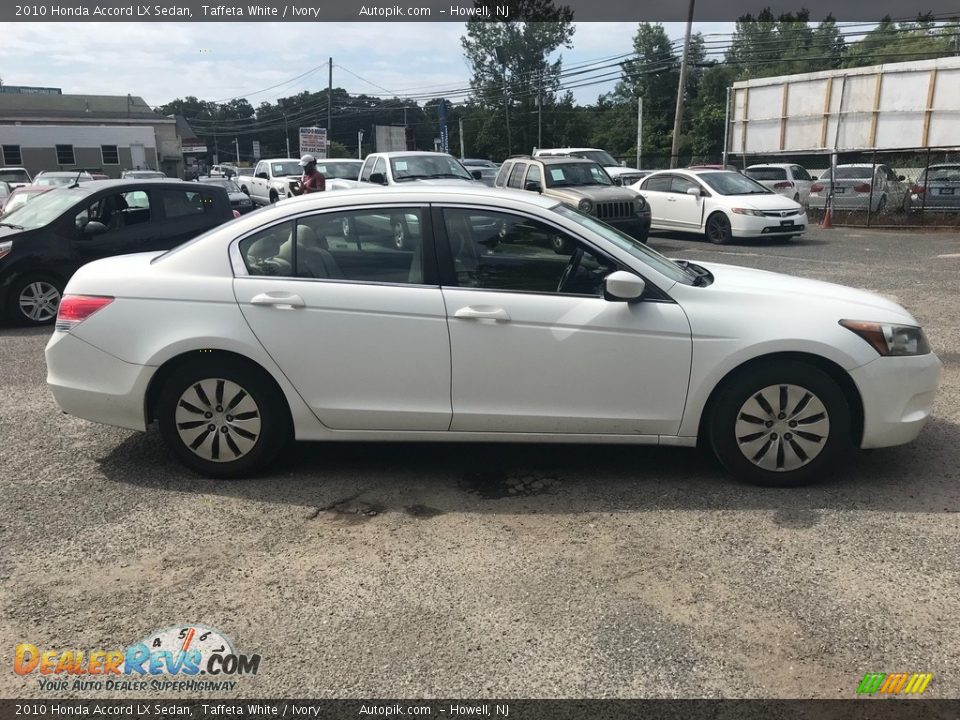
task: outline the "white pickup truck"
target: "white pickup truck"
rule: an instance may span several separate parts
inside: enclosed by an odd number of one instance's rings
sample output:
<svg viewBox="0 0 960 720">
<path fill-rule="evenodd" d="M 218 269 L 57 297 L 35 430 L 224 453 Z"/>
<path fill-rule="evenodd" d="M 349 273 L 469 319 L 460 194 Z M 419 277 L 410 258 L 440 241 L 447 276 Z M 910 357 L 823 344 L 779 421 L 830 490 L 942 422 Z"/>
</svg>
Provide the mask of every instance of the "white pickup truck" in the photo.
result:
<svg viewBox="0 0 960 720">
<path fill-rule="evenodd" d="M 394 152 L 373 153 L 367 156 L 362 166 L 357 180 L 335 180 L 326 184 L 328 189 L 347 189 L 359 187 L 391 186 L 412 184 L 423 185 L 461 185 L 466 184 L 479 185 L 479 169 L 472 173 L 450 154 L 424 151 L 396 151 Z"/>
<path fill-rule="evenodd" d="M 265 205 L 274 203 L 281 199 L 295 195 L 299 185 L 303 169 L 297 159 L 285 158 L 259 160 L 252 176 L 240 176 L 233 178 L 240 186 L 241 190 L 249 196 L 255 205 Z"/>
</svg>

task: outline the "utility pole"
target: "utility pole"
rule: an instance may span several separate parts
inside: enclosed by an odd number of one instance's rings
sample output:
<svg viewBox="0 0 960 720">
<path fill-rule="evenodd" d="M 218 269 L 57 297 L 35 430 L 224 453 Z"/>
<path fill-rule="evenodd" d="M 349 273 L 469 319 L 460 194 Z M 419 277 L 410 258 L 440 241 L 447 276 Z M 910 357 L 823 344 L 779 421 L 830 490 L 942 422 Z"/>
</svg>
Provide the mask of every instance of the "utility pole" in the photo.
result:
<svg viewBox="0 0 960 720">
<path fill-rule="evenodd" d="M 361 128 L 358 132 L 358 159 L 363 160 L 362 148 L 362 144 L 364 132 Z"/>
<path fill-rule="evenodd" d="M 542 147 L 542 102 L 543 80 L 543 72 L 541 68 L 539 77 L 537 101 L 538 113 L 538 141 L 537 145 L 538 149 Z"/>
<path fill-rule="evenodd" d="M 730 87 L 728 86 L 726 90 L 725 116 L 724 125 L 724 136 L 722 156 L 722 163 L 725 169 L 728 162 L 728 143 L 730 134 L 729 127 L 730 108 L 731 96 Z"/>
<path fill-rule="evenodd" d="M 237 163 L 239 166 L 240 158 L 240 152 L 239 147 L 238 138 L 235 138 L 235 145 L 236 151 Z"/>
<path fill-rule="evenodd" d="M 643 100 L 642 96 L 638 96 L 638 103 L 637 127 L 636 152 L 636 169 L 642 169 L 641 161 L 642 159 L 642 133 L 643 111 Z"/>
<path fill-rule="evenodd" d="M 328 93 L 327 124 L 327 135 L 327 151 L 331 147 L 332 141 L 332 106 L 333 64 L 332 57 L 329 57 Z M 325 155 L 329 156 L 329 150 Z"/>
<path fill-rule="evenodd" d="M 285 112 L 281 114 L 283 114 L 284 122 L 285 133 L 286 147 L 286 152 L 288 159 L 290 156 L 290 141 L 287 120 L 287 116 Z"/>
<path fill-rule="evenodd" d="M 685 38 L 679 78 L 677 98 L 670 163 L 670 169 L 677 168 L 678 161 L 680 138 L 680 132 L 684 108 L 684 102 L 689 50 L 693 20 L 695 0 L 689 0 L 689 4 Z"/>
<path fill-rule="evenodd" d="M 462 115 L 458 117 L 459 136 L 460 148 L 460 156 L 461 160 L 465 158 L 465 144 L 464 137 L 463 120 Z"/>
<path fill-rule="evenodd" d="M 501 66 L 503 73 L 504 104 L 507 138 L 507 154 L 509 157 L 512 153 L 512 145 L 510 125 L 509 102 L 509 90 L 507 78 L 506 53 L 503 46 L 497 46 L 495 49 L 496 56 Z"/>
</svg>

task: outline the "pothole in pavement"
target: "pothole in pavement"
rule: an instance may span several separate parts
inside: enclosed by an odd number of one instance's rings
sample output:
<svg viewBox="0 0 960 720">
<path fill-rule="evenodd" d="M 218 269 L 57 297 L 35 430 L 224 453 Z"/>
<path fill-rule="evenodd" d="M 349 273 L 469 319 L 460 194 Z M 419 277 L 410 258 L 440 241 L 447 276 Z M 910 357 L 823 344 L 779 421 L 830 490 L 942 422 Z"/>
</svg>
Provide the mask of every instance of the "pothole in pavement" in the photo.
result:
<svg viewBox="0 0 960 720">
<path fill-rule="evenodd" d="M 332 516 L 355 523 L 368 520 L 386 511 L 385 506 L 370 502 L 362 501 L 358 499 L 366 491 L 362 491 L 334 501 L 326 505 L 318 507 L 308 515 L 306 519 L 316 519 L 323 513 L 328 513 Z"/>
<path fill-rule="evenodd" d="M 429 519 L 444 514 L 444 511 L 433 507 L 418 504 L 404 507 L 404 512 L 411 517 L 422 519 Z"/>
<path fill-rule="evenodd" d="M 475 494 L 485 499 L 499 499 L 513 497 L 528 497 L 554 492 L 562 481 L 555 475 L 542 472 L 522 472 L 508 473 L 492 470 L 465 473 L 462 477 L 460 485 L 466 492 Z"/>
</svg>

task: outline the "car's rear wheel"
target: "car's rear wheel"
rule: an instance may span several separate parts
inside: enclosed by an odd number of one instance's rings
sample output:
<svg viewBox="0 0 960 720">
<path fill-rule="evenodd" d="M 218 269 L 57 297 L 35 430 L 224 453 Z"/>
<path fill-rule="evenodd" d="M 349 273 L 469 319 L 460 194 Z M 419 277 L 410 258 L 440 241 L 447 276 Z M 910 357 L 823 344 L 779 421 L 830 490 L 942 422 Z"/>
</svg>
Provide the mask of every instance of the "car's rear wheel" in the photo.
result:
<svg viewBox="0 0 960 720">
<path fill-rule="evenodd" d="M 59 281 L 51 277 L 43 275 L 27 275 L 12 286 L 8 299 L 8 312 L 12 321 L 18 325 L 31 326 L 47 325 L 55 321 L 63 289 Z"/>
<path fill-rule="evenodd" d="M 851 415 L 848 402 L 841 388 L 827 373 L 812 365 L 798 361 L 781 361 L 762 367 L 754 366 L 732 377 L 720 391 L 708 421 L 709 439 L 717 457 L 731 473 L 754 484 L 786 488 L 823 480 L 851 448 Z"/>
<path fill-rule="evenodd" d="M 239 360 L 229 358 L 192 363 L 175 370 L 162 387 L 158 399 L 157 412 L 161 434 L 170 449 L 187 466 L 208 477 L 232 478 L 250 475 L 266 467 L 277 455 L 290 437 L 288 415 L 280 392 L 260 371 Z"/>
<path fill-rule="evenodd" d="M 716 212 L 708 217 L 705 228 L 705 235 L 708 240 L 715 244 L 727 244 L 732 238 L 732 230 L 730 222 L 726 215 L 721 212 Z"/>
</svg>

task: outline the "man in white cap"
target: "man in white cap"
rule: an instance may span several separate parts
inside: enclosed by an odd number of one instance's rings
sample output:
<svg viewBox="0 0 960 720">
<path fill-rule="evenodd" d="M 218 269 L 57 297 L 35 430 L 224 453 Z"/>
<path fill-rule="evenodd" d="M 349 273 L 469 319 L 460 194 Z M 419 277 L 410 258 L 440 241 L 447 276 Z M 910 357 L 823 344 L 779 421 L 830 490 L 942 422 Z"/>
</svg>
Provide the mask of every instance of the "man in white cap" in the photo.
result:
<svg viewBox="0 0 960 720">
<path fill-rule="evenodd" d="M 316 158 L 311 154 L 304 154 L 300 160 L 299 164 L 303 167 L 303 176 L 300 183 L 300 194 L 304 194 L 321 191 L 325 191 L 325 177 L 317 171 L 316 164 Z"/>
</svg>

